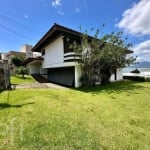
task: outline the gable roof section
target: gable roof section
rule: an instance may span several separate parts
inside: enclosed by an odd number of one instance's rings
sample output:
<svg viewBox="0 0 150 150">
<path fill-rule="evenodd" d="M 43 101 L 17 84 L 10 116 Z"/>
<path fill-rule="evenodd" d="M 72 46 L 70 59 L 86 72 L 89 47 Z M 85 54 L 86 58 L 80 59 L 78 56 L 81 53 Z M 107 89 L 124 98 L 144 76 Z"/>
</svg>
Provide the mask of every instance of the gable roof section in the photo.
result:
<svg viewBox="0 0 150 150">
<path fill-rule="evenodd" d="M 54 38 L 62 34 L 68 34 L 73 36 L 80 37 L 81 35 L 81 33 L 79 32 L 66 27 L 59 25 L 55 23 L 49 30 L 39 41 L 32 49 L 32 51 L 40 52 L 42 47 L 53 40 Z"/>
</svg>

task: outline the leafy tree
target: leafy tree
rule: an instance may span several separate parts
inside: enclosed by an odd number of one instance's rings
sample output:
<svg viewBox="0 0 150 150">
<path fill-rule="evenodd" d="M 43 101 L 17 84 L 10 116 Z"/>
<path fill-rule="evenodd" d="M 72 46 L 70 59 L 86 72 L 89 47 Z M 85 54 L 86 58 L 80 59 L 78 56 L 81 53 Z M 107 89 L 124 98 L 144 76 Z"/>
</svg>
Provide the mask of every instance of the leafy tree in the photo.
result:
<svg viewBox="0 0 150 150">
<path fill-rule="evenodd" d="M 11 60 L 13 64 L 17 67 L 24 65 L 23 64 L 24 58 L 20 56 L 13 56 Z"/>
<path fill-rule="evenodd" d="M 127 39 L 123 39 L 123 35 L 121 31 L 116 33 L 112 32 L 111 34 L 106 34 L 102 33 L 100 36 L 100 30 L 96 30 L 95 35 L 92 37 L 88 36 L 87 32 L 86 32 L 81 35 L 80 43 L 75 41 L 70 46 L 76 53 L 81 55 L 81 60 L 80 58 L 79 62 L 81 65 L 82 69 L 82 73 L 81 82 L 83 86 L 94 86 L 96 82 L 96 81 L 100 81 L 101 84 L 105 84 L 109 82 L 111 75 L 115 73 L 116 74 L 117 69 L 120 68 L 124 67 L 133 63 L 136 60 L 131 56 L 127 56 L 127 55 L 130 51 L 128 50 L 131 45 L 132 44 L 127 43 Z"/>
<path fill-rule="evenodd" d="M 16 67 L 15 72 L 17 75 L 20 74 L 22 75 L 22 78 L 26 78 L 24 76 L 27 72 L 27 68 L 25 67 L 23 67 L 24 57 L 18 56 L 13 56 L 11 60 L 12 62 L 15 66 Z"/>
</svg>

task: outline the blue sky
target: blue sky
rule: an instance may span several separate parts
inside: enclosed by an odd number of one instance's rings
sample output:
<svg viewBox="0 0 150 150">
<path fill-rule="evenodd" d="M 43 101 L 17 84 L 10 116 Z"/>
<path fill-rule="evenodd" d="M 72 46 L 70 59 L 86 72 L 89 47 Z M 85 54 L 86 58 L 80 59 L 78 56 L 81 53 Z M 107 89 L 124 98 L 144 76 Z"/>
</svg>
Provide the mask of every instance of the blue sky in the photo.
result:
<svg viewBox="0 0 150 150">
<path fill-rule="evenodd" d="M 57 23 L 79 31 L 81 25 L 83 30 L 90 30 L 92 27 L 96 29 L 101 27 L 104 22 L 106 26 L 104 29 L 105 32 L 119 31 L 123 31 L 125 35 L 129 38 L 129 42 L 133 43 L 134 55 L 137 55 L 139 61 L 144 61 L 142 60 L 150 61 L 150 16 L 149 18 L 150 10 L 150 0 L 93 0 L 31 0 L 5 0 L 1 2 L 0 9 L 0 52 L 6 52 L 12 50 L 19 50 L 22 45 L 26 44 L 30 44 L 34 46 L 39 39 L 43 36 L 54 23 Z"/>
</svg>

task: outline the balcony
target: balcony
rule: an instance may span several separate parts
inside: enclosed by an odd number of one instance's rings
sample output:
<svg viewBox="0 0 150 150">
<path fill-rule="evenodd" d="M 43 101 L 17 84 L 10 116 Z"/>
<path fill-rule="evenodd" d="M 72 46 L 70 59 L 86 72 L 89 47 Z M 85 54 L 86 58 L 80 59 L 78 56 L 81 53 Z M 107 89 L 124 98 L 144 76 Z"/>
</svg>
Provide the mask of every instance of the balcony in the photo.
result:
<svg viewBox="0 0 150 150">
<path fill-rule="evenodd" d="M 64 62 L 72 62 L 79 61 L 81 59 L 81 55 L 77 54 L 74 53 L 76 52 L 68 52 L 64 54 Z"/>
</svg>

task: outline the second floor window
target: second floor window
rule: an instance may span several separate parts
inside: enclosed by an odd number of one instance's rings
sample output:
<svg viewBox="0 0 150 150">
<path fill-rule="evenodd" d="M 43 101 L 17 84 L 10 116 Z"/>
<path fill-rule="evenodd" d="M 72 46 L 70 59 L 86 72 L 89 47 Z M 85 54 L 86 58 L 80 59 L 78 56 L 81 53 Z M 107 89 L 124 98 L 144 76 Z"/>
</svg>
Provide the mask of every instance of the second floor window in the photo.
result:
<svg viewBox="0 0 150 150">
<path fill-rule="evenodd" d="M 75 43 L 79 44 L 79 41 L 67 38 L 65 38 L 64 41 L 64 53 L 73 52 L 74 51 L 72 47 L 74 42 L 77 42 Z"/>
<path fill-rule="evenodd" d="M 45 54 L 45 49 L 42 49 L 42 56 L 46 55 Z"/>
</svg>

